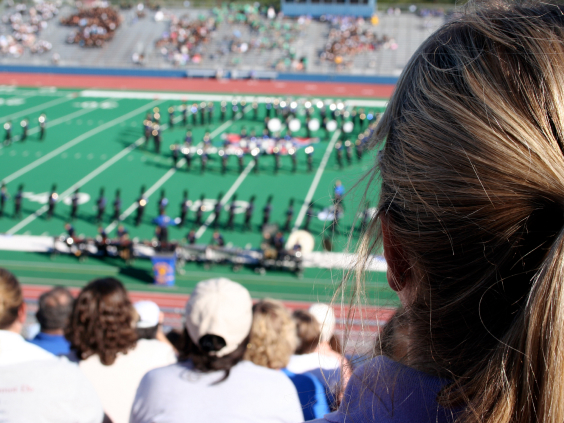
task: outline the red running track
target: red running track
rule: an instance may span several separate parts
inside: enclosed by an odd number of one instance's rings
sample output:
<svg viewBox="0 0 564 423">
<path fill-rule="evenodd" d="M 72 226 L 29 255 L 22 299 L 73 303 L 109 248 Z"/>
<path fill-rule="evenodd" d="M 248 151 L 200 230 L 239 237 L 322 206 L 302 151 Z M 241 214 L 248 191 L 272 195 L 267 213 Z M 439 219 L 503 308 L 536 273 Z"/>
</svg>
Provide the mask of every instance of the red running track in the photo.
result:
<svg viewBox="0 0 564 423">
<path fill-rule="evenodd" d="M 39 87 L 52 86 L 60 88 L 138 90 L 180 92 L 232 93 L 266 95 L 288 95 L 338 97 L 364 97 L 386 99 L 390 97 L 396 85 L 386 85 L 347 83 L 311 82 L 250 80 L 221 80 L 198 78 L 164 78 L 86 75 L 35 74 L 27 73 L 0 73 L 0 85 L 12 85 L 32 87 Z"/>
<path fill-rule="evenodd" d="M 142 300 L 151 300 L 158 304 L 160 308 L 167 310 L 167 318 L 171 321 L 178 322 L 183 314 L 185 305 L 190 295 L 155 292 L 129 291 L 129 296 L 132 302 L 136 302 Z M 372 326 L 384 323 L 389 320 L 396 309 L 391 308 L 375 307 L 363 307 L 360 314 L 360 309 L 354 316 L 355 323 L 349 328 L 353 332 L 357 332 L 362 330 L 359 320 L 362 313 L 362 321 L 368 323 Z M 36 301 L 42 293 L 48 291 L 52 287 L 45 285 L 31 285 L 27 284 L 22 286 L 23 294 L 26 301 Z M 283 301 L 284 305 L 292 310 L 299 309 L 306 309 L 312 304 L 307 302 Z M 337 319 L 343 321 L 347 318 L 348 307 L 335 307 L 334 310 Z M 80 291 L 80 288 L 70 287 L 70 292 L 76 297 Z M 343 325 L 338 325 L 337 330 L 344 330 Z"/>
</svg>

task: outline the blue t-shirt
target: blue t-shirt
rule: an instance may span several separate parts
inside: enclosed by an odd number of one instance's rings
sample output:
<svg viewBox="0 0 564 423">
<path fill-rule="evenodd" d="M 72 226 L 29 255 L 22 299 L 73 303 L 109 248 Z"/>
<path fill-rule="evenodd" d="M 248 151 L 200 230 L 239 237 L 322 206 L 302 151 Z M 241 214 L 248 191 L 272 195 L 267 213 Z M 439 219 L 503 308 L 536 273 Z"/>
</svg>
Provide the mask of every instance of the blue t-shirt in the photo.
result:
<svg viewBox="0 0 564 423">
<path fill-rule="evenodd" d="M 296 374 L 284 368 L 282 370 L 290 379 L 295 385 L 302 408 L 305 421 L 311 420 L 322 417 L 330 411 L 325 394 L 325 389 L 321 382 L 314 376 L 308 373 L 300 374 Z"/>
<path fill-rule="evenodd" d="M 449 381 L 416 370 L 403 365 L 384 356 L 378 356 L 364 364 L 355 371 L 348 383 L 339 409 L 315 422 L 322 423 L 432 423 L 453 423 L 458 416 L 457 410 L 446 409 L 437 403 L 437 396 L 441 389 L 447 385 Z"/>
<path fill-rule="evenodd" d="M 345 190 L 344 186 L 340 185 L 341 186 L 336 186 L 334 190 L 335 195 L 343 197 Z"/>
<path fill-rule="evenodd" d="M 29 342 L 38 346 L 53 354 L 58 356 L 62 355 L 66 355 L 70 353 L 70 344 L 63 335 L 53 335 L 40 332 L 31 340 Z"/>
</svg>

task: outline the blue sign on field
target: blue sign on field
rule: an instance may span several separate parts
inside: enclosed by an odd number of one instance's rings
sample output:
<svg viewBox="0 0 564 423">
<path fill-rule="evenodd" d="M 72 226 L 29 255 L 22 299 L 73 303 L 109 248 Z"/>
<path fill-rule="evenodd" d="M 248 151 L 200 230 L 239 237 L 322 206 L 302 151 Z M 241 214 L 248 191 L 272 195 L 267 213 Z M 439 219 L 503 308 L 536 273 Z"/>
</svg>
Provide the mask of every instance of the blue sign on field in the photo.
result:
<svg viewBox="0 0 564 423">
<path fill-rule="evenodd" d="M 154 278 L 154 283 L 157 285 L 170 286 L 174 286 L 175 282 L 175 272 L 176 256 L 173 254 L 157 254 L 152 257 L 152 262 Z"/>
</svg>

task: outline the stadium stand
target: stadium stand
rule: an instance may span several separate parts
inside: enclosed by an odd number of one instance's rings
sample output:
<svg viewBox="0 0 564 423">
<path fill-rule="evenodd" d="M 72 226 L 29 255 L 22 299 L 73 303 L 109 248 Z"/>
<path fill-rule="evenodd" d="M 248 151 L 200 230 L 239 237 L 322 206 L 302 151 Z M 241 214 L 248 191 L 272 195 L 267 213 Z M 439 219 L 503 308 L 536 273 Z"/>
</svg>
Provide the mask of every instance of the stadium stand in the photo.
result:
<svg viewBox="0 0 564 423">
<path fill-rule="evenodd" d="M 337 17 L 323 16 L 318 20 L 305 17 L 289 18 L 278 15 L 272 18 L 263 10 L 259 11 L 249 4 L 238 7 L 229 6 L 213 9 L 165 9 L 155 10 L 134 8 L 118 10 L 123 24 L 114 30 L 113 41 L 93 50 L 80 48 L 79 45 L 96 44 L 93 35 L 87 43 L 83 31 L 72 35 L 68 28 L 52 20 L 46 25 L 51 15 L 57 14 L 66 22 L 77 13 L 76 9 L 66 5 L 43 13 L 41 30 L 35 37 L 45 40 L 31 50 L 22 48 L 14 36 L 8 34 L 10 16 L 27 20 L 28 13 L 24 10 L 7 9 L 4 16 L 4 35 L 0 39 L 0 46 L 15 53 L 4 53 L 3 64 L 20 64 L 122 68 L 141 66 L 151 69 L 165 69 L 184 68 L 189 76 L 212 77 L 233 70 L 236 78 L 271 78 L 276 76 L 275 72 L 305 72 L 327 74 L 337 72 L 362 75 L 398 75 L 408 59 L 424 39 L 445 20 L 444 14 L 428 11 L 399 13 L 377 12 L 377 26 L 370 20 L 359 20 L 358 25 L 370 40 L 361 40 L 363 54 L 348 55 L 335 64 L 335 58 L 327 59 L 327 37 L 338 36 L 339 26 L 347 21 Z M 172 41 L 177 31 L 182 36 L 179 26 L 206 27 L 205 38 L 186 48 L 179 45 L 179 39 Z M 112 37 L 108 34 L 101 34 L 99 43 Z M 32 50 L 50 52 L 42 55 L 33 54 Z M 110 29 L 100 24 L 101 29 L 94 31 L 106 32 Z M 68 39 L 79 44 L 67 44 Z"/>
<path fill-rule="evenodd" d="M 106 43 L 112 40 L 115 32 L 121 24 L 122 18 L 120 14 L 112 7 L 95 7 L 87 9 L 81 9 L 76 13 L 61 19 L 60 24 L 66 26 L 79 27 L 67 37 L 67 43 L 72 44 L 77 44 L 82 47 L 101 47 Z"/>
<path fill-rule="evenodd" d="M 51 50 L 52 44 L 48 41 L 43 40 L 39 38 L 42 31 L 48 27 L 50 21 L 58 15 L 59 10 L 57 6 L 52 3 L 47 2 L 45 3 L 39 3 L 32 7 L 29 7 L 25 4 L 17 4 L 12 11 L 6 14 L 1 18 L 6 30 L 11 29 L 11 33 L 0 35 L 0 52 L 4 55 L 17 58 L 23 55 L 26 51 L 32 54 L 42 54 Z"/>
</svg>

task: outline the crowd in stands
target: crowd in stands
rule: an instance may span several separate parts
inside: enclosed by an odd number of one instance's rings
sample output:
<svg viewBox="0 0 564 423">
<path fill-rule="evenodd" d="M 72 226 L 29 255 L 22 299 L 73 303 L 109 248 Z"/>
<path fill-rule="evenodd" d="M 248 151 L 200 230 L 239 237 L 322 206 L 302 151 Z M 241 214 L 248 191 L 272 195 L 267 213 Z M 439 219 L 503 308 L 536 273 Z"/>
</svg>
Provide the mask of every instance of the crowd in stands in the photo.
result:
<svg viewBox="0 0 564 423">
<path fill-rule="evenodd" d="M 115 278 L 96 279 L 85 286 L 75 299 L 66 288 L 57 287 L 40 295 L 36 315 L 41 331 L 28 342 L 21 335 L 26 319 L 26 307 L 19 282 L 8 270 L 0 270 L 0 414 L 9 421 L 148 423 L 158 421 L 184 421 L 186 415 L 194 421 L 300 422 L 321 417 L 337 406 L 342 394 L 340 389 L 350 377 L 348 363 L 329 344 L 336 323 L 331 307 L 316 303 L 308 310 L 297 310 L 292 314 L 281 302 L 265 299 L 253 304 L 249 292 L 242 285 L 224 278 L 207 280 L 197 284 L 186 305 L 184 329 L 165 335 L 162 330 L 163 314 L 155 303 L 147 300 L 132 303 L 123 284 Z"/>
<path fill-rule="evenodd" d="M 281 13 L 277 15 L 273 8 L 260 8 L 253 5 L 229 3 L 213 9 L 210 17 L 202 15 L 195 18 L 186 15 L 181 17 L 166 11 L 159 12 L 160 19 L 170 19 L 170 27 L 156 42 L 157 49 L 164 58 L 175 65 L 198 64 L 207 59 L 212 60 L 223 57 L 230 57 L 230 65 L 237 66 L 243 62 L 243 58 L 248 52 L 262 53 L 274 51 L 282 52 L 276 63 L 269 63 L 270 66 L 280 70 L 304 70 L 307 64 L 306 60 L 296 56 L 295 44 L 310 19 L 303 17 L 296 19 L 286 18 Z M 215 38 L 215 42 L 212 47 L 211 41 Z M 222 36 L 218 40 L 220 29 Z"/>
<path fill-rule="evenodd" d="M 164 33 L 156 43 L 156 47 L 165 59 L 175 65 L 185 65 L 188 63 L 200 63 L 206 51 L 205 45 L 209 43 L 211 35 L 216 29 L 217 24 L 216 20 L 212 17 L 201 19 L 193 20 L 187 16 L 179 17 L 171 13 L 170 18 L 170 26 L 168 32 Z"/>
<path fill-rule="evenodd" d="M 118 11 L 112 7 L 94 7 L 87 9 L 81 9 L 76 13 L 61 20 L 61 25 L 78 27 L 67 37 L 67 43 L 73 44 L 77 44 L 82 47 L 101 47 L 107 42 L 113 39 L 115 32 L 122 22 L 122 18 Z"/>
<path fill-rule="evenodd" d="M 278 70 L 304 70 L 307 65 L 306 61 L 296 57 L 295 44 L 312 19 L 307 17 L 291 18 L 276 13 L 273 8 L 259 8 L 250 4 L 242 5 L 232 3 L 222 8 L 216 8 L 212 11 L 220 21 L 225 21 L 232 30 L 231 35 L 224 37 L 218 55 L 224 55 L 234 53 L 244 54 L 248 52 L 255 52 L 262 53 L 274 51 L 279 51 L 282 56 L 276 63 L 270 65 Z M 232 58 L 234 65 L 241 63 L 241 57 Z"/>
<path fill-rule="evenodd" d="M 367 24 L 363 18 L 357 18 L 334 16 L 326 18 L 331 26 L 327 41 L 320 55 L 320 60 L 331 62 L 341 67 L 352 67 L 354 56 L 365 53 L 382 50 L 396 50 L 398 46 L 397 42 L 392 38 L 386 35 L 378 36 L 372 25 Z"/>
<path fill-rule="evenodd" d="M 8 34 L 4 34 L 0 35 L 0 52 L 14 57 L 18 57 L 22 55 L 26 49 L 35 54 L 39 54 L 47 52 L 52 49 L 52 44 L 39 38 L 42 30 L 46 29 L 48 25 L 48 21 L 52 20 L 59 12 L 58 8 L 54 3 L 48 2 L 40 2 L 29 8 L 26 4 L 17 4 L 13 11 L 3 16 L 2 21 L 5 26 L 12 31 Z"/>
</svg>

